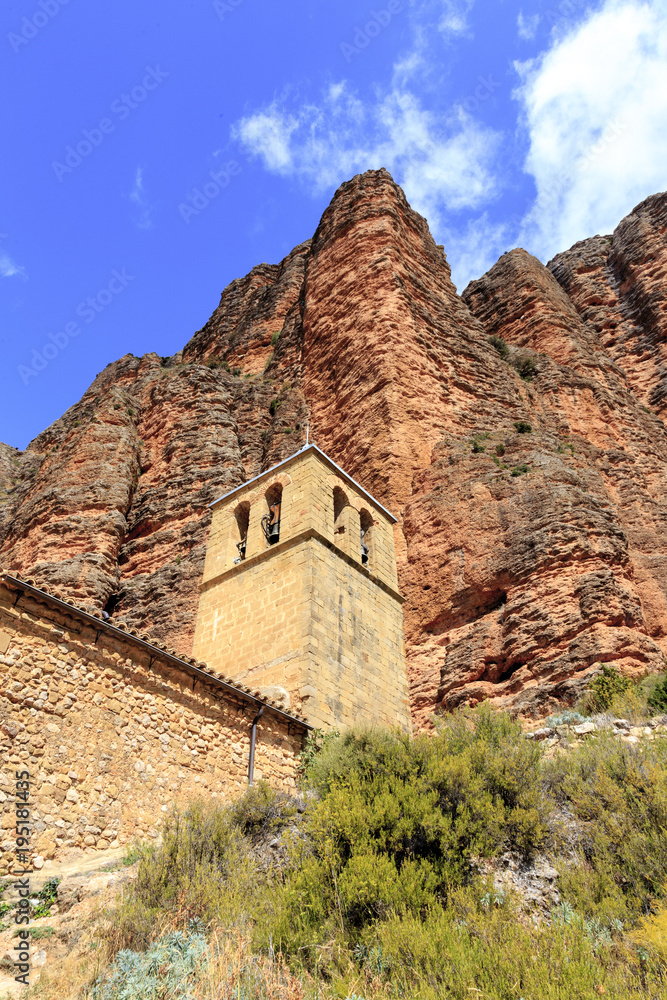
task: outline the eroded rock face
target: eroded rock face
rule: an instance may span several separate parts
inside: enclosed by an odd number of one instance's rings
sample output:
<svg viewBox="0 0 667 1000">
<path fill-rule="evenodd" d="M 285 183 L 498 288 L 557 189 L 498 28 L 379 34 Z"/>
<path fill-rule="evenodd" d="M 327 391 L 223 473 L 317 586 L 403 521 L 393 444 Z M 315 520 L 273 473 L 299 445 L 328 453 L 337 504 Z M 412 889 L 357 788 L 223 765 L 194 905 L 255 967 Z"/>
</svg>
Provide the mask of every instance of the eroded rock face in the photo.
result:
<svg viewBox="0 0 667 1000">
<path fill-rule="evenodd" d="M 667 396 L 667 192 L 649 197 L 620 222 L 613 235 L 593 238 L 575 244 L 570 250 L 556 256 L 548 265 L 604 351 L 622 365 L 629 384 L 641 402 L 660 413 L 665 409 Z"/>
<path fill-rule="evenodd" d="M 305 405 L 298 391 L 259 377 L 235 377 L 222 368 L 148 355 L 141 359 L 128 356 L 107 367 L 80 401 L 29 446 L 19 496 L 10 507 L 3 526 L 2 563 L 62 591 L 66 595 L 107 611 L 186 654 L 190 653 L 209 522 L 208 506 L 214 499 L 292 452 L 292 435 L 282 431 L 290 419 L 296 424 Z M 280 415 L 270 413 L 271 401 L 280 396 Z"/>
<path fill-rule="evenodd" d="M 313 237 L 277 265 L 261 265 L 228 286 L 210 320 L 173 359 L 123 357 L 101 373 L 83 398 L 21 454 L 0 446 L 0 559 L 6 565 L 89 601 L 187 653 L 191 645 L 211 500 L 298 450 L 310 421 L 311 438 L 398 517 L 396 537 L 414 715 L 421 725 L 434 709 L 485 699 L 536 716 L 576 697 L 600 662 L 612 662 L 630 675 L 661 668 L 667 645 L 667 435 L 657 411 L 662 405 L 667 278 L 667 195 L 650 197 L 620 224 L 612 237 L 595 237 L 560 255 L 546 267 L 521 249 L 504 255 L 489 272 L 457 296 L 444 252 L 385 170 L 360 175 L 340 187 Z"/>
</svg>

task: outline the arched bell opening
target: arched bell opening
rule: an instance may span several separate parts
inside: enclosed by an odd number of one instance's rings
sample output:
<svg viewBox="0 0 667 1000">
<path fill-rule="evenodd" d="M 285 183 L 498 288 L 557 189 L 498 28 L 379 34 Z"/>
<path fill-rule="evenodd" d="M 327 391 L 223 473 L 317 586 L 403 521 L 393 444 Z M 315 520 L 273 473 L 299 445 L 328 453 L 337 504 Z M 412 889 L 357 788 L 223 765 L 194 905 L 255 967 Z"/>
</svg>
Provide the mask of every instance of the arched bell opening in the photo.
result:
<svg viewBox="0 0 667 1000">
<path fill-rule="evenodd" d="M 340 487 L 336 486 L 333 491 L 334 511 L 334 536 L 344 535 L 346 529 L 345 516 L 346 510 L 349 506 L 349 500 L 346 494 Z"/>
<path fill-rule="evenodd" d="M 267 490 L 265 494 L 265 498 L 268 509 L 268 513 L 261 518 L 261 526 L 268 544 L 272 545 L 278 542 L 280 537 L 280 525 L 282 498 L 283 487 L 278 483 L 274 483 Z"/>
<path fill-rule="evenodd" d="M 360 531 L 361 561 L 363 566 L 370 568 L 372 561 L 373 531 L 374 520 L 368 510 L 362 509 L 360 512 Z"/>
<path fill-rule="evenodd" d="M 234 512 L 234 516 L 238 534 L 238 540 L 235 545 L 238 551 L 238 555 L 234 562 L 239 563 L 245 560 L 246 555 L 250 510 L 250 506 L 249 502 L 241 502 Z"/>
</svg>

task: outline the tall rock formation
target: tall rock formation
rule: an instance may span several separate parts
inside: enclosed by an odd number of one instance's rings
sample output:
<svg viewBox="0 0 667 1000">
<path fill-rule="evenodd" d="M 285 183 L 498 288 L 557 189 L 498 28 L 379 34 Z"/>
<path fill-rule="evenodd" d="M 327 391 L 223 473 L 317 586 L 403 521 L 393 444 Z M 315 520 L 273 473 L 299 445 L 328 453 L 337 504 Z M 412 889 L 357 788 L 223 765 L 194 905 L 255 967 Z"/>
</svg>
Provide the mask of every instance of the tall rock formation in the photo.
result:
<svg viewBox="0 0 667 1000">
<path fill-rule="evenodd" d="M 0 445 L 0 562 L 113 614 L 186 653 L 190 652 L 211 500 L 294 452 L 304 441 L 307 421 L 318 444 L 399 517 L 396 533 L 414 716 L 422 724 L 433 710 L 486 699 L 535 715 L 574 698 L 604 661 L 633 675 L 662 668 L 667 647 L 667 435 L 660 415 L 667 392 L 665 349 L 667 318 L 667 195 L 650 197 L 622 221 L 613 235 L 586 240 L 544 266 L 521 249 L 504 255 L 489 272 L 457 296 L 444 252 L 386 170 L 356 176 L 337 191 L 314 236 L 277 265 L 262 264 L 226 288 L 211 319 L 174 358 L 128 356 L 106 367 L 82 399 L 21 453 Z"/>
</svg>

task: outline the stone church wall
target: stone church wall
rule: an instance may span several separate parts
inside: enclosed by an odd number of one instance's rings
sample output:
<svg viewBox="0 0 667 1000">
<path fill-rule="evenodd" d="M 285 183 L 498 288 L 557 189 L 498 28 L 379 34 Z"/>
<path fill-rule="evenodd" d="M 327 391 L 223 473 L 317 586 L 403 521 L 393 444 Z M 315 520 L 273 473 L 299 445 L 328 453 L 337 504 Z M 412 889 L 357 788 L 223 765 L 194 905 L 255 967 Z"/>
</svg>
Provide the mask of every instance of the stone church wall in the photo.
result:
<svg viewBox="0 0 667 1000">
<path fill-rule="evenodd" d="M 66 859 L 123 844 L 135 838 L 155 837 L 171 802 L 182 803 L 197 797 L 224 801 L 241 793 L 247 785 L 250 731 L 257 707 L 158 658 L 151 660 L 148 652 L 125 640 L 36 600 L 26 593 L 15 593 L 0 585 L 0 797 L 3 807 L 0 841 L 0 875 L 14 862 L 16 844 L 13 796 L 16 770 L 28 770 L 31 776 L 32 852 L 38 867 L 48 858 Z M 303 744 L 304 729 L 266 710 L 258 725 L 254 777 L 286 790 L 295 789 L 297 757 Z"/>
</svg>

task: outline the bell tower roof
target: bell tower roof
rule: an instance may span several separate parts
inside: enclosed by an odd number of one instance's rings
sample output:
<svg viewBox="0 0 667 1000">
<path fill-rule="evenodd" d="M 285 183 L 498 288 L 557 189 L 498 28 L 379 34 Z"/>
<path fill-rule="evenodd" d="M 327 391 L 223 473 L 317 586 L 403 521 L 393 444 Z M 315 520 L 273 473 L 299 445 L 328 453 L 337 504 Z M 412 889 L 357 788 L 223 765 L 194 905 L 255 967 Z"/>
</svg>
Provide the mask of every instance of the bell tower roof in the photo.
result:
<svg viewBox="0 0 667 1000">
<path fill-rule="evenodd" d="M 262 480 L 272 477 L 278 470 L 282 471 L 299 458 L 311 452 L 326 464 L 340 477 L 351 486 L 362 496 L 371 503 L 393 524 L 397 522 L 397 518 L 392 514 L 367 491 L 333 461 L 330 457 L 314 444 L 310 443 L 264 472 L 242 484 L 218 498 L 208 506 L 213 509 L 220 503 L 249 488 L 258 485 Z"/>
</svg>

